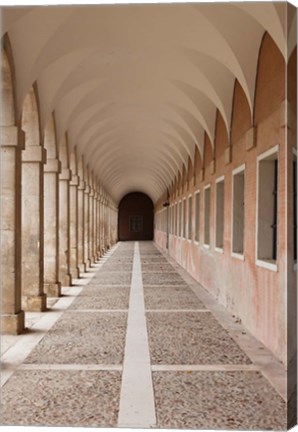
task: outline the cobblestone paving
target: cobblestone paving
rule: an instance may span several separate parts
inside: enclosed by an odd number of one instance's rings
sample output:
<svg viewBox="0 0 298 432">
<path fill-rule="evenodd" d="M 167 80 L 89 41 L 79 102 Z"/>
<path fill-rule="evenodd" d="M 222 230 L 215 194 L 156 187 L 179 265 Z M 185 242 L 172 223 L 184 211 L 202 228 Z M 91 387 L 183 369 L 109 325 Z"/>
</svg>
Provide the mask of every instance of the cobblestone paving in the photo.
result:
<svg viewBox="0 0 298 432">
<path fill-rule="evenodd" d="M 124 354 L 125 339 L 127 318 L 127 313 L 123 312 L 112 312 L 108 313 L 94 312 L 93 313 L 85 312 L 77 314 L 65 312 L 63 316 L 54 326 L 26 359 L 26 363 L 65 364 L 121 364 L 123 360 Z"/>
<path fill-rule="evenodd" d="M 85 427 L 114 426 L 117 421 L 121 380 L 121 373 L 116 371 L 49 371 L 33 370 L 31 371 L 19 371 L 15 373 L 3 389 L 1 400 L 2 406 L 1 421 L 4 425 L 35 426 L 76 426 Z"/>
<path fill-rule="evenodd" d="M 129 301 L 129 296 L 130 288 L 121 286 L 97 286 L 92 285 L 87 287 L 83 292 L 72 304 L 69 309 L 128 309 Z"/>
<path fill-rule="evenodd" d="M 213 317 L 210 313 L 183 312 L 173 313 L 148 313 L 147 314 L 147 321 L 152 364 L 248 364 L 252 362 Z"/>
<path fill-rule="evenodd" d="M 256 366 L 204 304 L 183 277 L 176 272 L 175 265 L 170 263 L 151 242 L 139 242 L 148 338 L 151 361 L 156 417 L 156 428 L 280 430 L 286 428 L 286 403 L 260 371 L 256 370 Z M 3 425 L 106 427 L 117 427 L 120 403 L 127 322 L 135 243 L 125 242 L 117 245 L 112 254 L 106 256 L 95 275 L 36 346 L 25 360 L 23 365 L 12 374 L 2 389 L 1 402 L 1 417 Z M 228 366 L 238 370 L 225 370 Z"/>
<path fill-rule="evenodd" d="M 277 430 L 286 429 L 286 417 L 285 404 L 282 399 L 263 376 L 258 372 L 249 371 L 225 372 L 199 372 L 153 372 L 153 378 L 158 426 L 162 428 L 226 429 L 263 430 L 273 429 Z"/>
<path fill-rule="evenodd" d="M 205 309 L 204 305 L 192 291 L 188 288 L 184 286 L 144 286 L 145 303 L 146 309 L 152 309 L 156 310 L 161 309 L 171 309 L 175 310 L 180 309 Z"/>
</svg>

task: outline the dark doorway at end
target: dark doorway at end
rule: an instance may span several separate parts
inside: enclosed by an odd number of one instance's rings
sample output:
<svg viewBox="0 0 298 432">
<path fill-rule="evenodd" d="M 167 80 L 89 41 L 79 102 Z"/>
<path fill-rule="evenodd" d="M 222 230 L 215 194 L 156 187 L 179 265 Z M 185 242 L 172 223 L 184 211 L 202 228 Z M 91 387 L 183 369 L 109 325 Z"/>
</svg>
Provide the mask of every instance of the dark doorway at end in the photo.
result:
<svg viewBox="0 0 298 432">
<path fill-rule="evenodd" d="M 153 240 L 153 231 L 154 209 L 153 202 L 146 194 L 139 192 L 133 192 L 124 196 L 120 202 L 118 214 L 118 239 L 121 241 L 146 240 Z"/>
</svg>

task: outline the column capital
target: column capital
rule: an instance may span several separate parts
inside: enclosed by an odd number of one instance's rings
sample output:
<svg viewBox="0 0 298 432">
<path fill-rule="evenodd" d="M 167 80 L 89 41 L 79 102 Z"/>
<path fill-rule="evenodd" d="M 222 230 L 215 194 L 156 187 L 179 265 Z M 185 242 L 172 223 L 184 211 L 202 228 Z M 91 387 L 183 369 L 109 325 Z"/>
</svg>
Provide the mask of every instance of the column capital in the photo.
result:
<svg viewBox="0 0 298 432">
<path fill-rule="evenodd" d="M 72 175 L 70 183 L 70 186 L 79 186 L 80 182 L 80 179 L 78 175 Z"/>
<path fill-rule="evenodd" d="M 85 188 L 85 181 L 84 180 L 80 180 L 78 187 L 79 190 L 83 190 L 84 192 Z"/>
<path fill-rule="evenodd" d="M 66 168 L 62 168 L 61 173 L 59 175 L 59 180 L 71 180 L 72 176 L 72 173 L 70 169 Z"/>
<path fill-rule="evenodd" d="M 57 159 L 49 159 L 44 166 L 44 172 L 47 173 L 61 173 L 61 162 Z"/>
<path fill-rule="evenodd" d="M 25 132 L 21 129 L 16 126 L 1 126 L 0 137 L 1 135 L 1 146 L 4 147 L 20 147 L 22 150 L 25 149 Z"/>
<path fill-rule="evenodd" d="M 90 192 L 90 186 L 89 185 L 85 185 L 84 193 L 87 194 L 91 193 Z"/>
<path fill-rule="evenodd" d="M 37 162 L 45 164 L 46 163 L 46 159 L 47 151 L 43 147 L 36 145 L 33 146 L 27 146 L 24 151 L 23 149 L 22 156 L 22 162 L 29 162 L 27 163 L 33 162 Z"/>
<path fill-rule="evenodd" d="M 95 192 L 93 188 L 91 187 L 90 186 L 89 195 L 90 197 L 94 197 L 95 196 Z"/>
</svg>

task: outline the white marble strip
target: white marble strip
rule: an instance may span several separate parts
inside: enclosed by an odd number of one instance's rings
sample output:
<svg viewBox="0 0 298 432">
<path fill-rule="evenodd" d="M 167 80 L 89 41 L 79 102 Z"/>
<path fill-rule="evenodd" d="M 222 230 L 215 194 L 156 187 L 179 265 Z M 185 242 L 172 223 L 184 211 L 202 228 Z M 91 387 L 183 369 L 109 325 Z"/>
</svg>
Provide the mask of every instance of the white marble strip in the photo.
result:
<svg viewBox="0 0 298 432">
<path fill-rule="evenodd" d="M 72 310 L 68 310 L 67 313 L 111 313 L 128 312 L 128 309 L 70 309 Z"/>
<path fill-rule="evenodd" d="M 210 313 L 210 310 L 206 309 L 146 309 L 146 312 L 155 312 L 160 313 L 158 312 L 165 313 L 177 313 L 181 312 L 186 313 L 203 313 L 207 312 Z"/>
<path fill-rule="evenodd" d="M 256 371 L 260 370 L 258 366 L 254 364 L 241 364 L 237 365 L 229 364 L 214 364 L 210 365 L 152 365 L 151 368 L 153 372 L 160 371 Z"/>
<path fill-rule="evenodd" d="M 122 371 L 122 365 L 100 364 L 22 364 L 17 370 L 67 370 L 98 371 Z"/>
<path fill-rule="evenodd" d="M 124 361 L 123 369 L 118 422 L 118 427 L 128 427 L 147 428 L 154 427 L 156 423 L 156 419 L 154 398 L 147 331 L 145 312 L 140 255 L 138 242 L 136 242 L 134 251 L 133 272 L 132 277 L 129 308 Z"/>
<path fill-rule="evenodd" d="M 30 332 L 16 337 L 16 343 L 9 348 L 1 357 L 2 370 L 1 371 L 1 387 L 3 386 L 14 372 L 24 361 L 45 335 L 53 326 L 66 310 L 73 302 L 83 289 L 83 287 L 75 286 L 77 287 L 68 287 L 62 292 L 68 295 L 58 299 L 53 308 L 45 312 L 43 316 L 30 328 Z M 87 281 L 86 284 L 92 279 L 96 272 L 87 272 L 85 280 L 77 279 L 76 281 L 82 285 Z M 113 250 L 111 250 L 111 255 L 116 250 L 118 245 L 117 244 Z"/>
</svg>

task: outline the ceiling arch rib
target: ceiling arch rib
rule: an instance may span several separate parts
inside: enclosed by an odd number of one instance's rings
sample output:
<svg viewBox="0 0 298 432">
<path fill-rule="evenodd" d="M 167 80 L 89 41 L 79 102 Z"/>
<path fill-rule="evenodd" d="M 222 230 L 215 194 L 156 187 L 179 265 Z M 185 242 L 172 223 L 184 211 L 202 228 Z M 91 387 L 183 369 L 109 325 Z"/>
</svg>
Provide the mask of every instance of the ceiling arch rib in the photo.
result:
<svg viewBox="0 0 298 432">
<path fill-rule="evenodd" d="M 33 82 L 37 82 L 40 97 L 41 123 L 45 125 L 51 114 L 55 113 L 58 143 L 67 135 L 70 149 L 76 148 L 98 177 L 101 184 L 109 190 L 114 199 L 129 190 L 135 190 L 137 184 L 157 200 L 176 175 L 187 167 L 189 158 L 193 162 L 196 146 L 203 155 L 205 132 L 213 145 L 214 138 L 216 110 L 220 112 L 229 135 L 231 118 L 233 87 L 236 78 L 243 88 L 252 112 L 258 49 L 264 32 L 268 31 L 282 51 L 286 45 L 286 5 L 266 3 L 209 4 L 140 5 L 123 6 L 55 7 L 11 8 L 3 11 L 3 28 L 7 30 L 15 58 L 18 101 L 20 106 Z"/>
<path fill-rule="evenodd" d="M 139 151 L 141 157 L 143 157 L 146 161 L 149 166 L 149 158 L 152 159 L 151 164 L 156 167 L 162 167 L 162 169 L 165 173 L 168 178 L 172 178 L 176 173 L 175 167 L 169 161 L 168 157 L 168 153 L 165 153 L 162 149 L 156 148 L 151 148 L 150 152 Z M 123 144 L 118 142 L 118 145 L 112 146 L 107 150 L 105 150 L 101 155 L 97 155 L 98 149 L 95 151 L 93 160 L 99 160 L 101 165 L 97 168 L 94 162 L 94 169 L 95 167 L 99 173 L 100 171 L 100 166 L 105 167 L 108 163 L 110 159 L 113 161 L 118 159 L 121 163 L 126 152 L 131 152 L 136 156 L 134 149 L 130 149 L 129 146 L 125 146 L 125 150 L 123 150 Z M 109 169 L 109 167 L 106 168 Z"/>
<path fill-rule="evenodd" d="M 111 160 L 104 166 L 100 164 L 100 171 L 98 168 L 98 172 L 107 183 L 108 184 L 113 183 L 111 178 L 118 170 L 122 172 L 124 176 L 133 172 L 144 170 L 146 169 L 146 172 L 152 174 L 152 177 L 157 178 L 162 185 L 166 187 L 168 183 L 168 178 L 165 171 L 166 171 L 160 162 L 153 165 L 152 164 L 148 165 L 141 154 L 139 157 L 135 156 L 129 161 L 125 163 L 121 163 L 121 160 Z"/>
<path fill-rule="evenodd" d="M 107 191 L 113 196 L 117 197 L 117 202 L 119 202 L 123 196 L 130 192 L 135 191 L 142 191 L 151 197 L 151 198 L 155 203 L 164 191 L 164 186 L 159 184 L 156 179 L 146 174 L 147 175 L 140 176 L 142 174 L 137 170 L 134 177 L 130 177 L 128 172 L 125 178 L 126 178 L 125 185 L 123 182 L 123 174 L 121 171 L 118 175 L 118 180 L 114 181 L 113 185 L 108 184 Z M 138 176 L 138 185 L 135 184 L 135 176 Z M 117 172 L 114 177 L 117 179 Z"/>
</svg>

